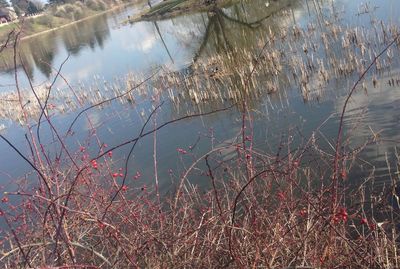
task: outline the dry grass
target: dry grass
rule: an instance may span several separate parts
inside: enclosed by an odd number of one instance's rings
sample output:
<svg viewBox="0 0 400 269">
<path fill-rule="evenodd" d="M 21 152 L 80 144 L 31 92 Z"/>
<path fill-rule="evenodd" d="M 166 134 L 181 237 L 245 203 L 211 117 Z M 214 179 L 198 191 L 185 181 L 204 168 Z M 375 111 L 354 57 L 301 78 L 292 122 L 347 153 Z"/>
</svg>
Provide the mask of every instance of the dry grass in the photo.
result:
<svg viewBox="0 0 400 269">
<path fill-rule="evenodd" d="M 2 217 L 7 219 L 16 234 L 9 233 L 2 241 L 6 247 L 0 260 L 6 268 L 16 268 L 28 263 L 32 266 L 53 265 L 79 264 L 105 268 L 222 268 L 280 268 L 288 266 L 307 266 L 315 268 L 398 268 L 397 214 L 390 203 L 390 192 L 383 190 L 379 195 L 371 194 L 368 188 L 373 186 L 373 176 L 366 178 L 360 188 L 353 191 L 341 187 L 338 193 L 339 205 L 332 214 L 330 174 L 325 163 L 333 163 L 331 154 L 320 155 L 320 150 L 311 142 L 292 150 L 290 143 L 282 143 L 282 153 L 268 155 L 253 150 L 243 150 L 243 143 L 227 145 L 221 149 L 217 148 L 196 160 L 195 165 L 180 176 L 171 174 L 179 187 L 175 195 L 157 202 L 157 190 L 144 186 L 134 189 L 120 185 L 123 176 L 117 167 L 112 166 L 112 155 L 104 149 L 104 156 L 96 161 L 90 160 L 84 149 L 73 157 L 82 160 L 78 170 L 84 169 L 77 178 L 75 168 L 62 172 L 48 182 L 52 194 L 44 187 L 33 192 L 21 189 L 18 193 L 8 194 L 21 196 L 21 204 L 16 207 L 10 204 L 8 211 L 2 212 Z M 210 181 L 210 190 L 201 190 L 189 183 L 192 169 L 205 164 L 203 179 Z M 218 152 L 230 148 L 237 149 L 237 156 L 229 160 L 223 160 Z M 318 156 L 320 161 L 309 164 L 303 155 Z M 110 199 L 119 191 L 117 199 Z M 63 213 L 62 226 L 58 223 Z M 343 177 L 341 185 L 346 185 Z"/>
</svg>

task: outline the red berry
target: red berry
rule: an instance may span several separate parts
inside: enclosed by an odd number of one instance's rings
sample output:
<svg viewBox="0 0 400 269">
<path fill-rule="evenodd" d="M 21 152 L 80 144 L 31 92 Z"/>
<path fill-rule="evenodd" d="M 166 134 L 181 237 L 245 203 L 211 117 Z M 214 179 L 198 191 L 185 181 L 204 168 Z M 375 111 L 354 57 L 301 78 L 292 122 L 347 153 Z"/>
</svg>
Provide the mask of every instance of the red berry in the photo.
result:
<svg viewBox="0 0 400 269">
<path fill-rule="evenodd" d="M 307 214 L 307 213 L 306 209 L 302 209 L 301 211 L 300 209 L 300 215 L 301 217 L 305 217 Z"/>
<path fill-rule="evenodd" d="M 374 223 L 370 223 L 369 226 L 370 230 L 372 230 L 372 231 L 376 229 L 376 225 Z"/>
<path fill-rule="evenodd" d="M 105 224 L 99 221 L 98 224 L 98 225 L 100 229 L 104 229 L 105 228 Z"/>
<path fill-rule="evenodd" d="M 177 148 L 177 151 L 182 154 L 187 154 L 187 151 L 181 148 Z"/>
<path fill-rule="evenodd" d="M 363 225 L 367 225 L 368 224 L 368 220 L 366 218 L 362 218 L 361 221 L 362 226 Z"/>
<path fill-rule="evenodd" d="M 93 169 L 98 169 L 98 165 L 96 160 L 92 160 L 91 163 Z"/>
<path fill-rule="evenodd" d="M 136 180 L 140 178 L 141 176 L 140 172 L 138 170 L 133 178 Z"/>
<path fill-rule="evenodd" d="M 347 179 L 347 173 L 345 169 L 344 168 L 341 172 L 341 178 L 344 179 L 342 180 Z"/>
</svg>

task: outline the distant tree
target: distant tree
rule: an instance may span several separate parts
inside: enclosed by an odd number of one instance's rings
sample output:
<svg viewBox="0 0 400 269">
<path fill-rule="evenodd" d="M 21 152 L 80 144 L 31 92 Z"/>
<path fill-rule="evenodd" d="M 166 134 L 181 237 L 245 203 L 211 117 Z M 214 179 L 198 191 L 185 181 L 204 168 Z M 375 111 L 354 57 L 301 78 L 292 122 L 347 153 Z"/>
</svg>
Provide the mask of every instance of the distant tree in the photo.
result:
<svg viewBox="0 0 400 269">
<path fill-rule="evenodd" d="M 43 2 L 40 0 L 31 0 L 32 4 L 33 2 L 39 10 L 44 10 L 44 6 L 45 6 Z"/>
<path fill-rule="evenodd" d="M 32 0 L 34 1 L 29 1 L 27 9 L 27 14 L 34 14 L 39 12 L 43 10 L 43 5 L 40 1 Z"/>
<path fill-rule="evenodd" d="M 27 10 L 27 14 L 34 14 L 39 12 L 39 10 L 34 3 L 30 2 L 28 4 Z"/>
<path fill-rule="evenodd" d="M 7 0 L 0 0 L 0 8 L 3 8 L 11 6 L 10 5 Z"/>
<path fill-rule="evenodd" d="M 18 17 L 22 15 L 23 13 L 20 9 L 19 7 L 15 6 L 13 6 L 15 12 Z"/>
<path fill-rule="evenodd" d="M 26 13 L 29 4 L 27 0 L 11 0 L 12 7 L 13 7 L 17 15 L 20 16 Z"/>
</svg>

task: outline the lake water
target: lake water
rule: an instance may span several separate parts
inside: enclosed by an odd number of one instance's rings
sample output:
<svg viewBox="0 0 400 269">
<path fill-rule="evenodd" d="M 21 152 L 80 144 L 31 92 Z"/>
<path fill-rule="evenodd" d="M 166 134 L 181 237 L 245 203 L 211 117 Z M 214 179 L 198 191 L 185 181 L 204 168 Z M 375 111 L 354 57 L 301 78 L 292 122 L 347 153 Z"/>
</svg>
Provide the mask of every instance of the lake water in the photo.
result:
<svg viewBox="0 0 400 269">
<path fill-rule="evenodd" d="M 133 6 L 101 15 L 51 33 L 24 40 L 20 44 L 21 56 L 29 78 L 38 89 L 52 81 L 58 68 L 69 57 L 61 69 L 61 74 L 68 81 L 69 87 L 60 76 L 54 86 L 54 109 L 51 113 L 54 124 L 63 135 L 80 109 L 61 103 L 64 98 L 72 98 L 71 87 L 76 92 L 88 90 L 98 91 L 104 96 L 112 96 L 115 90 L 127 90 L 126 81 L 148 77 L 160 67 L 181 77 L 190 72 L 197 63 L 214 62 L 213 69 L 221 60 L 236 64 L 238 69 L 249 70 L 251 63 L 240 60 L 245 52 L 254 52 L 254 59 L 271 33 L 282 35 L 285 28 L 289 31 L 313 29 L 321 34 L 336 29 L 330 22 L 336 22 L 338 35 L 344 34 L 345 29 L 356 29 L 372 33 L 380 31 L 380 24 L 400 26 L 400 2 L 396 0 L 354 1 L 350 0 L 322 1 L 276 1 L 245 0 L 207 13 L 195 13 L 158 21 L 144 21 L 131 24 L 121 23 L 144 6 Z M 257 81 L 252 89 L 258 93 L 250 93 L 248 105 L 253 119 L 254 146 L 265 152 L 275 152 L 283 135 L 290 135 L 289 139 L 298 140 L 315 134 L 324 149 L 331 154 L 337 132 L 339 117 L 346 95 L 359 76 L 357 70 L 345 76 L 332 77 L 326 84 L 320 86 L 318 80 L 310 78 L 307 94 L 291 75 L 283 72 L 294 68 L 284 66 L 280 74 L 271 79 L 266 75 L 272 86 L 268 86 L 261 71 L 256 77 Z M 382 141 L 367 146 L 356 162 L 365 167 L 352 173 L 353 180 L 357 180 L 360 173 L 368 173 L 376 167 L 377 178 L 383 182 L 390 178 L 387 163 L 396 166 L 395 147 L 400 143 L 400 86 L 395 81 L 400 78 L 398 68 L 398 50 L 396 46 L 386 57 L 393 55 L 392 68 L 381 71 L 373 83 L 374 72 L 368 73 L 365 84 L 366 90 L 357 90 L 351 100 L 345 120 L 345 127 L 353 148 L 363 144 L 373 133 L 379 133 Z M 156 100 L 161 99 L 164 103 L 157 113 L 156 122 L 151 121 L 147 129 L 192 112 L 207 111 L 229 106 L 232 98 L 204 98 L 198 101 L 189 91 L 184 94 L 174 87 L 174 93 L 180 101 L 172 101 L 166 89 L 159 89 L 155 81 L 133 93 L 132 100 L 123 102 L 115 101 L 89 111 L 86 116 L 80 117 L 73 127 L 74 134 L 66 136 L 66 143 L 71 151 L 77 151 L 83 141 L 91 143 L 90 153 L 94 156 L 99 149 L 90 133 L 93 124 L 100 141 L 111 147 L 138 135 Z M 173 180 L 198 157 L 215 147 L 231 142 L 240 132 L 242 126 L 240 109 L 234 108 L 223 112 L 197 118 L 188 119 L 166 127 L 157 132 L 157 157 L 160 189 L 167 190 Z M 283 51 L 288 62 L 294 59 L 298 53 L 303 60 L 309 57 L 327 59 L 319 33 L 310 35 L 295 44 L 283 39 L 267 46 L 265 51 Z M 130 164 L 130 178 L 139 171 L 142 177 L 130 184 L 152 184 L 154 180 L 153 155 L 154 137 L 150 135 L 139 141 Z M 1 181 L 5 188 L 13 188 L 14 179 L 31 170 L 5 142 L 0 142 L 0 165 Z M 5 128 L 2 133 L 28 155 L 29 149 L 24 136 L 26 130 L 10 115 L 0 118 L 0 122 Z M 14 68 L 10 51 L 0 55 L 0 94 L 15 91 Z M 47 124 L 43 123 L 41 136 L 53 158 L 60 147 L 56 144 Z M 339 62 L 348 63 L 349 55 L 340 55 L 341 37 L 336 44 L 328 44 Z M 228 83 L 221 79 L 221 88 L 228 90 L 233 87 L 241 88 L 240 79 L 233 77 Z M 21 87 L 27 88 L 28 79 L 19 63 L 17 70 Z M 114 160 L 122 159 L 128 154 L 129 147 L 114 151 Z M 202 175 L 194 171 L 192 181 L 202 186 Z M 91 102 L 89 92 L 83 102 L 83 107 L 89 106 Z M 376 54 L 384 47 L 377 44 L 372 46 Z M 176 149 L 183 149 L 191 153 L 183 156 Z M 227 159 L 233 152 L 224 152 Z M 319 132 L 314 131 L 325 121 Z M 365 63 L 372 58 L 365 55 Z M 155 89 L 164 91 L 157 95 Z M 278 89 L 270 93 L 270 87 Z M 372 34 L 365 35 L 374 40 Z"/>
</svg>

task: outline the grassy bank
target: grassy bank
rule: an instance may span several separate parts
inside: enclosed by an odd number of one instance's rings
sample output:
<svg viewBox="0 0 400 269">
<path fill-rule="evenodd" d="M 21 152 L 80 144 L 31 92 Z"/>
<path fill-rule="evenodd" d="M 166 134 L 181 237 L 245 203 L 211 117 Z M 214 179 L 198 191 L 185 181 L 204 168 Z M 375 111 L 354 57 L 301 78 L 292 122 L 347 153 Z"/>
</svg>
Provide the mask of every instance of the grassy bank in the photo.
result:
<svg viewBox="0 0 400 269">
<path fill-rule="evenodd" d="M 68 4 L 51 7 L 41 15 L 33 18 L 28 18 L 24 19 L 21 35 L 22 39 L 57 30 L 75 23 L 89 19 L 95 16 L 99 16 L 100 15 L 134 3 L 139 3 L 143 1 L 125 2 L 117 2 L 107 3 L 100 0 L 91 0 L 89 1 L 85 1 L 85 5 L 80 2 L 76 2 L 73 4 Z M 14 22 L 0 28 L 0 40 L 2 41 L 6 39 L 10 31 L 14 30 L 18 31 L 22 25 L 18 22 Z"/>
</svg>

